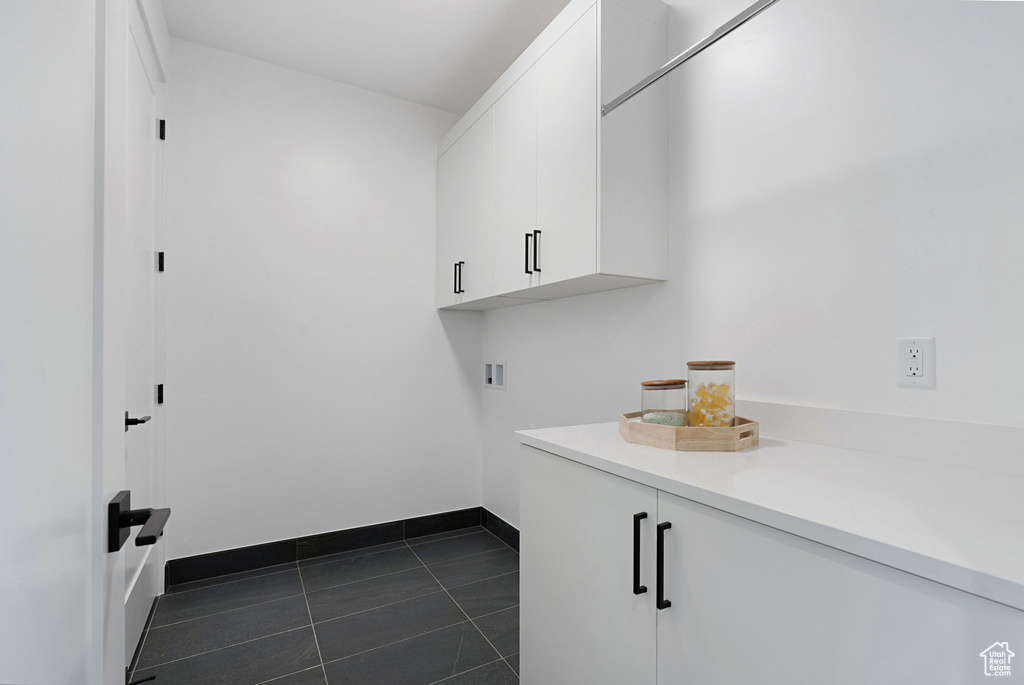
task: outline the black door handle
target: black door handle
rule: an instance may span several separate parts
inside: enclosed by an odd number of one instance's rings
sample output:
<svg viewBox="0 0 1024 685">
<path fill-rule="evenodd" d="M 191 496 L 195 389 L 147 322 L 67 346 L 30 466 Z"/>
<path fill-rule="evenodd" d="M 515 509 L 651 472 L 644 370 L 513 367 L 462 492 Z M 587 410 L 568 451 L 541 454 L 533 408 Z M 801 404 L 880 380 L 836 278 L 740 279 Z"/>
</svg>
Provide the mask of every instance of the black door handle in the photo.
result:
<svg viewBox="0 0 1024 685">
<path fill-rule="evenodd" d="M 163 534 L 163 530 L 171 514 L 170 507 L 169 508 L 155 509 L 134 510 L 128 513 L 133 514 L 130 525 L 144 524 L 136 537 L 136 546 L 154 545 Z"/>
<path fill-rule="evenodd" d="M 161 509 L 130 509 L 130 491 L 120 491 L 108 504 L 108 552 L 117 552 L 122 548 L 130 535 L 130 529 L 135 526 L 143 526 L 136 538 L 136 546 L 154 545 L 163 534 L 163 530 L 171 514 L 171 510 L 167 508 Z"/>
<path fill-rule="evenodd" d="M 151 416 L 143 416 L 139 418 L 130 418 L 128 410 L 125 413 L 125 431 L 127 432 L 128 428 L 134 426 L 143 424 L 151 420 Z"/>
<path fill-rule="evenodd" d="M 645 512 L 634 514 L 633 521 L 633 594 L 636 595 L 642 594 L 647 592 L 647 587 L 640 584 L 640 560 L 641 544 L 640 537 L 641 521 L 649 515 Z"/>
<path fill-rule="evenodd" d="M 532 274 L 533 272 L 530 268 L 530 242 L 532 237 L 532 233 L 525 233 L 525 274 Z"/>
<path fill-rule="evenodd" d="M 462 287 L 462 268 L 466 262 L 461 261 L 457 263 L 458 269 L 458 286 L 457 293 L 460 294 L 466 293 L 465 292 Z"/>
<path fill-rule="evenodd" d="M 658 611 L 671 607 L 671 601 L 664 599 L 664 531 L 672 527 L 670 522 L 664 522 L 657 525 L 657 573 L 656 604 Z"/>
<path fill-rule="evenodd" d="M 459 262 L 454 263 L 453 286 L 453 294 L 459 294 Z"/>
<path fill-rule="evenodd" d="M 534 230 L 533 233 L 534 237 L 533 246 L 533 269 L 537 272 L 542 272 L 539 263 L 539 248 L 541 232 L 540 230 Z"/>
</svg>

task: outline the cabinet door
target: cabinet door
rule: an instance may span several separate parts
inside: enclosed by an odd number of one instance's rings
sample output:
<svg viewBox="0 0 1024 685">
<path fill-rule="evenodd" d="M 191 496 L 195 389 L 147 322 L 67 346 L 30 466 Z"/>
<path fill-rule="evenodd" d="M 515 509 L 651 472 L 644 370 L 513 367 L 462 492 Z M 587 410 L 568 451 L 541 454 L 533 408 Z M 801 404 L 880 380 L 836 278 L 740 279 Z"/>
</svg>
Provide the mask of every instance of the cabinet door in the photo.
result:
<svg viewBox="0 0 1024 685">
<path fill-rule="evenodd" d="M 454 304 L 459 301 L 460 296 L 456 294 L 457 286 L 456 262 L 458 261 L 460 238 L 465 232 L 465 208 L 459 200 L 459 190 L 462 183 L 462 139 L 460 139 L 439 158 L 437 164 L 437 189 L 436 300 L 438 308 Z"/>
<path fill-rule="evenodd" d="M 497 295 L 525 289 L 537 283 L 531 273 L 533 232 L 537 227 L 537 107 L 536 74 L 532 69 L 518 80 L 494 105 L 494 192 L 495 207 L 494 288 Z"/>
<path fill-rule="evenodd" d="M 493 267 L 492 260 L 493 238 L 493 112 L 489 110 L 438 159 L 436 299 L 438 308 L 488 297 L 493 294 Z"/>
<path fill-rule="evenodd" d="M 986 682 L 980 653 L 995 642 L 1024 645 L 1024 613 L 1007 607 L 666 493 L 659 493 L 659 518 L 673 525 L 666 533 L 665 593 L 672 606 L 658 613 L 658 660 L 659 684 L 733 685 L 740 682 L 764 685 L 877 685 L 914 683 L 961 685 Z"/>
<path fill-rule="evenodd" d="M 542 232 L 540 244 L 540 283 L 546 284 L 595 273 L 597 234 L 597 118 L 599 113 L 597 99 L 597 9 L 595 5 L 568 30 L 541 58 L 533 68 L 537 78 L 537 226 Z"/>
<path fill-rule="evenodd" d="M 459 197 L 465 208 L 465 227 L 460 239 L 460 255 L 458 259 L 465 262 L 461 269 L 462 301 L 476 300 L 493 295 L 493 281 L 494 190 L 493 181 L 493 108 L 487 111 L 462 137 L 464 167 Z"/>
<path fill-rule="evenodd" d="M 657 677 L 656 624 L 654 601 L 655 574 L 652 564 L 657 500 L 656 490 L 523 445 L 521 449 L 521 676 L 523 685 L 583 684 L 590 685 L 654 685 Z M 633 593 L 633 515 L 645 511 L 648 517 L 641 521 L 641 583 L 649 588 L 644 594 Z"/>
</svg>

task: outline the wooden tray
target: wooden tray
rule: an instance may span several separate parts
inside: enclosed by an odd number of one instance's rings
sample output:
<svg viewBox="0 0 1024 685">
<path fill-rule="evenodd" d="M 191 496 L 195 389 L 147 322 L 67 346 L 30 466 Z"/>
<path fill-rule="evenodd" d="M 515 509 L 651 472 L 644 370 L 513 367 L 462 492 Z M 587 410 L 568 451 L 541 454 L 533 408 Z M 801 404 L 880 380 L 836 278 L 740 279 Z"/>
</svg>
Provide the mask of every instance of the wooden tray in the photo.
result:
<svg viewBox="0 0 1024 685">
<path fill-rule="evenodd" d="M 697 427 L 691 426 L 677 427 L 629 420 L 640 417 L 641 411 L 619 415 L 619 433 L 627 442 L 678 451 L 737 451 L 759 444 L 759 422 L 737 417 L 732 427 Z"/>
</svg>

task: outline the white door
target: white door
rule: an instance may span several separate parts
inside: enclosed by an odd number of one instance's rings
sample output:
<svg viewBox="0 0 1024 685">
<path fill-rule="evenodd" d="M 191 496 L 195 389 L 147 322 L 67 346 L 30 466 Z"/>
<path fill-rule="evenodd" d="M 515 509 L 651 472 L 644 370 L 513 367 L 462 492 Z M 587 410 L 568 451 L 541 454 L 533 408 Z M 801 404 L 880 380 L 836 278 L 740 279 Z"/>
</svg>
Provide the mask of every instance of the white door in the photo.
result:
<svg viewBox="0 0 1024 685">
<path fill-rule="evenodd" d="M 595 685 L 655 685 L 657 675 L 654 547 L 658 500 L 654 489 L 561 458 L 524 445 L 521 449 L 521 677 L 524 685 L 578 684 Z M 639 579 L 634 579 L 634 528 L 639 530 Z M 647 590 L 637 593 L 636 580 Z"/>
<path fill-rule="evenodd" d="M 125 257 L 126 333 L 127 338 L 125 408 L 133 418 L 151 417 L 148 422 L 129 429 L 125 437 L 124 469 L 126 490 L 130 490 L 132 508 L 155 508 L 163 504 L 157 455 L 158 411 L 156 404 L 156 253 L 158 166 L 159 77 L 156 62 L 137 4 L 129 2 L 126 42 L 125 157 Z M 140 528 L 134 528 L 122 551 L 125 557 L 125 619 L 126 665 L 131 659 L 140 638 L 155 597 L 160 591 L 163 544 L 136 547 L 135 540 Z"/>
<path fill-rule="evenodd" d="M 537 227 L 541 232 L 539 254 L 541 284 L 546 284 L 595 273 L 597 256 L 597 10 L 596 5 L 579 19 L 537 63 L 531 71 L 537 71 Z"/>
<path fill-rule="evenodd" d="M 63 0 L 43 3 L 0 2 L 0 91 L 4 100 L 0 144 L 0 422 L 0 682 L 57 685 L 103 685 L 124 677 L 120 657 L 124 642 L 115 618 L 107 624 L 108 561 L 117 562 L 105 549 L 106 438 L 117 433 L 122 416 L 105 412 L 104 371 L 96 361 L 106 350 L 100 310 L 103 277 L 102 216 L 94 170 L 103 159 L 96 149 L 96 99 L 104 95 L 96 72 L 97 3 L 87 0 Z M 118 663 L 104 673 L 106 636 L 112 633 Z M 112 392 L 123 395 L 123 385 Z"/>
<path fill-rule="evenodd" d="M 658 682 L 667 684 L 733 685 L 740 682 L 764 685 L 894 685 L 913 682 L 934 685 L 966 685 L 987 682 L 980 653 L 995 642 L 1024 645 L 1024 613 L 1001 605 L 660 491 L 658 498 L 659 520 L 673 524 L 665 535 L 665 596 L 672 606 L 658 613 Z"/>
<path fill-rule="evenodd" d="M 517 81 L 493 106 L 494 116 L 494 289 L 496 293 L 512 293 L 539 283 L 540 274 L 532 272 L 534 233 L 537 228 L 537 111 L 536 71 L 530 70 Z"/>
</svg>

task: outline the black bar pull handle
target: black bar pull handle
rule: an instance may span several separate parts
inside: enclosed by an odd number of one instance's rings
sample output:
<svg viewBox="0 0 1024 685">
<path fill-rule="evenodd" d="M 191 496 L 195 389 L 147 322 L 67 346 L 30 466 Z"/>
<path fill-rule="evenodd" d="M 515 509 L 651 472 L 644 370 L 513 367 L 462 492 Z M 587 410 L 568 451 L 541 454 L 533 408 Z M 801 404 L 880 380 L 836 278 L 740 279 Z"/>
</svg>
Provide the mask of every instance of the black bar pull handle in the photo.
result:
<svg viewBox="0 0 1024 685">
<path fill-rule="evenodd" d="M 662 610 L 671 607 L 671 601 L 664 599 L 664 531 L 671 528 L 671 522 L 664 522 L 657 525 L 657 572 L 656 605 L 658 610 Z"/>
<path fill-rule="evenodd" d="M 640 539 L 641 521 L 649 516 L 646 511 L 634 514 L 633 521 L 633 594 L 636 595 L 642 594 L 647 592 L 647 587 L 640 584 L 640 561 L 641 543 Z"/>
<path fill-rule="evenodd" d="M 533 233 L 534 237 L 533 246 L 533 269 L 537 272 L 541 272 L 539 257 L 539 250 L 541 231 L 539 230 L 534 230 Z"/>
<path fill-rule="evenodd" d="M 464 294 L 465 292 L 462 286 L 463 267 L 466 262 L 460 261 L 458 264 L 458 285 L 457 294 Z"/>
<path fill-rule="evenodd" d="M 533 272 L 530 268 L 530 254 L 531 250 L 530 243 L 532 237 L 532 233 L 525 233 L 525 274 L 532 274 Z"/>
<path fill-rule="evenodd" d="M 453 288 L 453 294 L 459 294 L 459 262 L 454 263 Z"/>
</svg>

